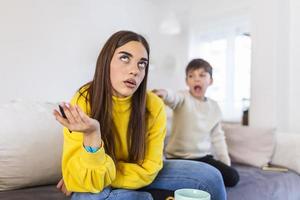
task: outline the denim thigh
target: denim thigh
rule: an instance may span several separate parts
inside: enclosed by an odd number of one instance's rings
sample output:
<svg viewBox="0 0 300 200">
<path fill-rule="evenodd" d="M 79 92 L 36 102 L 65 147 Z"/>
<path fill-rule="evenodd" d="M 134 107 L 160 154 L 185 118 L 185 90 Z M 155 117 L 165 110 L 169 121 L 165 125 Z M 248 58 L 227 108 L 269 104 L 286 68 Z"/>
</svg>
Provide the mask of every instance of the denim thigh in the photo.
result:
<svg viewBox="0 0 300 200">
<path fill-rule="evenodd" d="M 128 199 L 133 200 L 153 200 L 153 199 L 150 193 L 146 192 L 132 190 L 120 189 L 113 189 L 113 191 L 110 187 L 106 187 L 102 192 L 94 194 L 92 193 L 73 193 L 72 196 L 72 200 L 124 200 Z"/>
<path fill-rule="evenodd" d="M 209 192 L 211 195 L 211 200 L 226 200 L 226 193 L 225 188 L 222 177 L 219 171 L 215 168 L 205 163 L 197 161 L 181 160 L 172 159 L 164 161 L 164 166 L 157 176 L 153 183 L 146 187 L 145 189 L 156 189 L 175 190 L 183 188 L 189 188 L 200 189 Z"/>
</svg>

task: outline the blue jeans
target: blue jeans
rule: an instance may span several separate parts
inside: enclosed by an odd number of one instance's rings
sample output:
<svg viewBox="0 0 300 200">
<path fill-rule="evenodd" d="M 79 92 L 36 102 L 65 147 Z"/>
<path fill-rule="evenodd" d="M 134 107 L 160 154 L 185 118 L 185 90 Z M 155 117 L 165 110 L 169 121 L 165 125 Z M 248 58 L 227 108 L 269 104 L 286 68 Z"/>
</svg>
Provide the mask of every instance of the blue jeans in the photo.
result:
<svg viewBox="0 0 300 200">
<path fill-rule="evenodd" d="M 163 169 L 159 173 L 154 181 L 148 186 L 144 189 L 159 189 L 170 190 L 174 191 L 181 188 L 189 188 L 200 189 L 209 192 L 211 195 L 211 200 L 226 200 L 226 193 L 225 188 L 222 177 L 219 171 L 215 168 L 207 164 L 200 162 L 196 161 L 182 160 L 165 160 Z M 101 192 L 97 194 L 87 193 L 73 193 L 72 200 L 122 200 L 126 199 L 135 200 L 151 200 L 153 199 L 150 193 L 140 191 L 120 189 L 112 189 L 108 187 Z"/>
</svg>

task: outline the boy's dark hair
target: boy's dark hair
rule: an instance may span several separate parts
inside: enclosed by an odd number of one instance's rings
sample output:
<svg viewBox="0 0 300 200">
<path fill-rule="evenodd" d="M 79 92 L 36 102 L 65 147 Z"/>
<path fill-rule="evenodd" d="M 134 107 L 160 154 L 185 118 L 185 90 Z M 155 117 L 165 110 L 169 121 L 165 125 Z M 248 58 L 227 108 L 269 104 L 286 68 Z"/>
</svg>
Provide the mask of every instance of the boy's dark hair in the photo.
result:
<svg viewBox="0 0 300 200">
<path fill-rule="evenodd" d="M 194 59 L 189 62 L 186 68 L 185 73 L 186 71 L 186 77 L 190 71 L 195 71 L 193 70 L 201 69 L 201 68 L 205 70 L 205 72 L 209 73 L 211 78 L 212 78 L 212 73 L 213 71 L 211 66 L 208 62 L 203 59 L 199 59 L 201 58 L 198 59 Z"/>
</svg>

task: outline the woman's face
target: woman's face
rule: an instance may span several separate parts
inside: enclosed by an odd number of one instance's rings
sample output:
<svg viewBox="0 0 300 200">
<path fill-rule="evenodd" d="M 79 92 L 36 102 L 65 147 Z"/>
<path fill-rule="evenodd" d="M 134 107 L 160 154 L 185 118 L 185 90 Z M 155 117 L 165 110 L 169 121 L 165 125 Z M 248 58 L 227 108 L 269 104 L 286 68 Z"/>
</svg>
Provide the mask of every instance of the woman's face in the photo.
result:
<svg viewBox="0 0 300 200">
<path fill-rule="evenodd" d="M 113 91 L 113 95 L 117 97 L 125 97 L 130 96 L 136 91 L 143 79 L 145 75 L 145 71 L 148 64 L 148 55 L 146 50 L 142 43 L 135 41 L 131 41 L 120 47 L 116 49 L 112 58 L 110 65 L 110 77 Z"/>
</svg>

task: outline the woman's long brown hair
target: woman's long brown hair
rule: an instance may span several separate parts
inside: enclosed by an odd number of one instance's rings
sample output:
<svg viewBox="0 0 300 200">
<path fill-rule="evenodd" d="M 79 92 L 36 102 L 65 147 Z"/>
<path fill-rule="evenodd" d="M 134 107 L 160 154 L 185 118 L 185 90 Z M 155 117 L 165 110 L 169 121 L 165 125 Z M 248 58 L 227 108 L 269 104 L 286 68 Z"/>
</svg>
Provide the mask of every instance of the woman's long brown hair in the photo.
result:
<svg viewBox="0 0 300 200">
<path fill-rule="evenodd" d="M 110 64 L 115 51 L 117 48 L 122 46 L 131 41 L 137 41 L 143 44 L 147 52 L 149 60 L 150 51 L 149 46 L 144 37 L 136 33 L 129 31 L 119 31 L 112 35 L 105 44 L 101 51 L 97 60 L 96 68 L 93 80 L 83 86 L 79 89 L 80 95 L 85 98 L 86 102 L 90 104 L 91 108 L 91 112 L 90 117 L 98 120 L 101 128 L 101 135 L 106 153 L 111 156 L 114 161 L 116 161 L 116 130 L 112 116 L 112 87 L 110 77 Z M 144 160 L 146 145 L 146 90 L 147 86 L 148 64 L 147 65 L 144 78 L 138 88 L 132 96 L 131 107 L 131 112 L 128 126 L 127 139 L 129 162 L 138 162 Z M 88 95 L 83 95 L 86 91 Z"/>
</svg>

